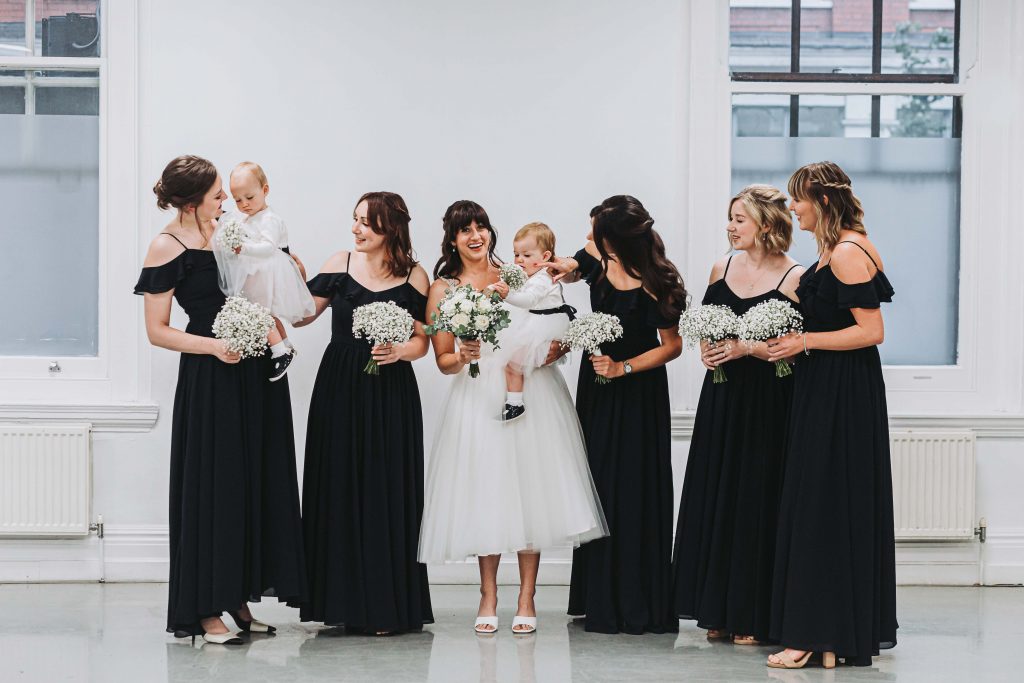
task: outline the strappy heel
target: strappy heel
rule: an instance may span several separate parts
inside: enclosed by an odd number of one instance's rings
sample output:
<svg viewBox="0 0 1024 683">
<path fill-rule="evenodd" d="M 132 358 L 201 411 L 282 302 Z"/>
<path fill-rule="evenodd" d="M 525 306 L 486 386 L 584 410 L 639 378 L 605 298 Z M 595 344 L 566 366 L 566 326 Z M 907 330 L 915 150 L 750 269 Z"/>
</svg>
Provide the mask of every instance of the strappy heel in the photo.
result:
<svg viewBox="0 0 1024 683">
<path fill-rule="evenodd" d="M 811 659 L 815 653 L 812 651 L 806 651 L 803 656 L 794 660 L 783 651 L 773 655 L 781 661 L 779 662 L 766 661 L 767 666 L 771 668 L 790 669 L 799 669 L 804 667 Z M 823 668 L 830 669 L 835 668 L 836 660 L 834 652 L 822 652 L 822 664 Z"/>
</svg>

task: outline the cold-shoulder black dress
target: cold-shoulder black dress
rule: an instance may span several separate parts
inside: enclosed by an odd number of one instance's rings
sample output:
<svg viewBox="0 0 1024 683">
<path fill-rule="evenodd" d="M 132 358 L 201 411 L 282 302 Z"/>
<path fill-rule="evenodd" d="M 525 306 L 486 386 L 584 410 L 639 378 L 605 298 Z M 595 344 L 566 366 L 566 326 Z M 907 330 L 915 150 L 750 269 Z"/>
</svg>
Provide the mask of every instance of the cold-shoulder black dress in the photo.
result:
<svg viewBox="0 0 1024 683">
<path fill-rule="evenodd" d="M 661 633 L 679 630 L 671 601 L 671 574 L 673 487 L 671 465 L 671 426 L 667 369 L 663 366 L 617 378 L 605 385 L 597 384 L 591 362 L 581 362 L 577 391 L 577 410 L 584 436 L 591 470 L 611 536 L 592 541 L 574 551 L 568 614 L 585 616 L 585 630 L 606 633 Z M 601 347 L 602 352 L 619 362 L 660 346 L 658 330 L 677 326 L 679 318 L 669 319 L 660 315 L 656 301 L 641 288 L 619 291 L 603 276 L 600 262 L 582 249 L 575 255 L 581 274 L 590 285 L 591 309 L 619 316 L 625 334 L 619 339 Z"/>
<path fill-rule="evenodd" d="M 287 378 L 275 383 L 268 382 L 270 353 L 229 365 L 211 355 L 181 354 L 171 427 L 169 514 L 170 558 L 167 631 L 202 635 L 200 620 L 238 609 L 245 601 L 259 601 L 262 596 L 273 596 L 284 602 L 305 598 L 305 577 L 291 407 Z M 212 338 L 212 322 L 226 299 L 218 285 L 218 273 L 213 251 L 187 249 L 165 265 L 143 268 L 135 294 L 173 292 L 175 298 L 190 318 L 185 332 Z"/>
<path fill-rule="evenodd" d="M 307 432 L 303 486 L 303 518 L 310 591 L 310 601 L 301 607 L 301 619 L 373 633 L 419 630 L 433 621 L 426 566 L 416 561 L 424 498 L 423 426 L 419 391 L 411 363 L 405 361 L 379 366 L 379 375 L 370 376 L 362 371 L 370 357 L 370 342 L 352 337 L 353 311 L 361 305 L 391 300 L 423 323 L 428 300 L 408 282 L 379 292 L 367 289 L 347 273 L 319 273 L 309 284 L 313 296 L 331 298 L 333 335 L 321 362 L 311 399 Z"/>
<path fill-rule="evenodd" d="M 794 377 L 776 377 L 775 365 L 751 356 L 736 359 L 724 365 L 727 382 L 714 384 L 711 370 L 706 373 L 696 412 L 679 509 L 673 565 L 674 609 L 679 618 L 696 620 L 699 627 L 755 637 L 759 641 L 768 640 L 777 515 Z M 728 285 L 724 276 L 709 285 L 702 303 L 728 306 L 739 316 L 762 302 L 775 299 L 797 305 L 779 291 L 785 275 L 775 289 L 755 297 L 741 298 Z"/>
<path fill-rule="evenodd" d="M 897 628 L 893 504 L 886 395 L 878 347 L 874 346 L 850 351 L 811 351 L 809 357 L 799 356 L 794 375 L 795 382 L 779 516 L 772 600 L 771 637 L 784 646 L 802 650 L 831 651 L 848 664 L 870 665 L 872 656 L 895 645 Z M 850 285 L 840 282 L 827 263 L 804 272 L 797 290 L 809 332 L 837 331 L 855 324 L 850 308 L 872 309 L 890 301 L 894 292 L 885 274 L 879 270 L 869 282 Z"/>
</svg>

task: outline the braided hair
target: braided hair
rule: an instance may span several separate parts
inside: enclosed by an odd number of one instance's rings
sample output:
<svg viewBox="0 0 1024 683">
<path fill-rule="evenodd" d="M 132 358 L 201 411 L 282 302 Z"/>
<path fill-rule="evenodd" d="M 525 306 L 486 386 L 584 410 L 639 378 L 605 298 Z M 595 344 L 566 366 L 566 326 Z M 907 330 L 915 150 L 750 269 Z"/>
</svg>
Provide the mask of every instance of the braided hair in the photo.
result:
<svg viewBox="0 0 1024 683">
<path fill-rule="evenodd" d="M 814 232 L 819 252 L 829 251 L 840 241 L 840 231 L 844 229 L 867 235 L 863 222 L 864 213 L 860 200 L 853 194 L 851 179 L 838 165 L 830 161 L 823 161 L 805 165 L 794 172 L 788 182 L 788 192 L 797 201 L 811 201 L 817 215 L 817 224 Z"/>
</svg>

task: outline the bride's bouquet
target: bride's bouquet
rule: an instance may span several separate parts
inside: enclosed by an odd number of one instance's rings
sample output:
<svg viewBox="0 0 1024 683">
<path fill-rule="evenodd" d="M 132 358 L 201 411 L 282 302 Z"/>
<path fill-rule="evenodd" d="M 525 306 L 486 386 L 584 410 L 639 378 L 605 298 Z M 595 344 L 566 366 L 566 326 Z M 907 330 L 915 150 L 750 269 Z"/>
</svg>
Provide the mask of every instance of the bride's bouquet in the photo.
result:
<svg viewBox="0 0 1024 683">
<path fill-rule="evenodd" d="M 245 240 L 246 236 L 241 222 L 235 218 L 225 216 L 218 222 L 217 233 L 215 239 L 216 246 L 223 252 L 234 252 L 241 247 Z"/>
<path fill-rule="evenodd" d="M 679 325 L 679 335 L 691 346 L 697 345 L 702 341 L 706 341 L 713 345 L 726 339 L 738 336 L 739 330 L 739 319 L 729 306 L 710 304 L 706 304 L 689 309 L 682 314 Z M 723 366 L 716 366 L 713 372 L 713 383 L 722 383 L 727 381 Z"/>
<path fill-rule="evenodd" d="M 508 285 L 510 292 L 516 291 L 522 288 L 526 283 L 528 279 L 526 271 L 520 266 L 514 263 L 500 265 L 499 278 Z"/>
<path fill-rule="evenodd" d="M 372 303 L 360 306 L 353 311 L 353 337 L 358 338 L 366 338 L 373 345 L 404 343 L 412 337 L 415 322 L 409 312 L 391 301 Z M 379 375 L 379 365 L 371 354 L 370 358 L 363 370 L 367 375 Z"/>
<path fill-rule="evenodd" d="M 275 321 L 267 309 L 242 297 L 233 296 L 227 298 L 223 306 L 216 316 L 212 328 L 215 338 L 226 340 L 229 350 L 239 353 L 242 358 L 258 357 L 264 354 L 268 346 L 267 336 Z"/>
<path fill-rule="evenodd" d="M 570 323 L 568 330 L 561 341 L 561 345 L 568 348 L 585 351 L 594 356 L 603 356 L 599 345 L 611 342 L 623 336 L 623 329 L 618 316 L 599 312 L 593 312 L 577 318 Z M 595 383 L 606 384 L 610 382 L 608 378 L 601 375 L 595 375 Z"/>
<path fill-rule="evenodd" d="M 431 316 L 432 324 L 425 327 L 426 334 L 431 335 L 441 332 L 447 332 L 465 341 L 478 339 L 499 348 L 497 335 L 499 331 L 507 327 L 510 322 L 509 312 L 496 292 L 486 294 L 475 290 L 470 284 L 447 289 L 445 296 Z M 470 362 L 469 375 L 474 378 L 480 375 L 478 360 Z"/>
<path fill-rule="evenodd" d="M 764 341 L 793 332 L 800 332 L 803 328 L 803 317 L 790 303 L 777 299 L 769 299 L 753 307 L 740 317 L 738 335 L 743 341 Z M 775 365 L 777 378 L 793 374 L 788 362 L 784 360 L 776 360 Z"/>
</svg>

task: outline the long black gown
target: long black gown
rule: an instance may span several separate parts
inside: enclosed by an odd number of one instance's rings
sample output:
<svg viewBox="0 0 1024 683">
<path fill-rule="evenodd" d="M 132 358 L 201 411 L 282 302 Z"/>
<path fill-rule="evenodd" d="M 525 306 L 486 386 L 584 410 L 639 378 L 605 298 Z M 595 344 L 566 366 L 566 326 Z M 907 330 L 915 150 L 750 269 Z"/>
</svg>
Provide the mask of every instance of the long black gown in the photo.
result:
<svg viewBox="0 0 1024 683">
<path fill-rule="evenodd" d="M 793 384 L 792 376 L 777 378 L 774 364 L 752 357 L 742 357 L 725 364 L 727 382 L 714 384 L 711 370 L 706 373 L 697 408 L 679 509 L 673 565 L 674 609 L 679 618 L 696 620 L 699 627 L 768 640 L 775 539 L 785 446 Z M 785 276 L 773 290 L 754 297 L 741 298 L 726 283 L 728 264 L 722 278 L 710 284 L 702 303 L 728 306 L 738 315 L 771 298 L 797 305 L 779 291 Z"/>
<path fill-rule="evenodd" d="M 811 351 L 810 357 L 800 356 L 794 373 L 795 383 L 779 517 L 772 601 L 771 637 L 788 648 L 832 652 L 849 664 L 870 665 L 872 656 L 897 644 L 894 529 L 887 407 L 881 364 L 877 346 L 849 351 Z M 840 282 L 827 263 L 816 271 L 817 263 L 802 276 L 797 291 L 804 313 L 807 332 L 840 330 L 855 324 L 850 308 L 872 309 L 890 301 L 894 292 L 885 274 L 880 271 L 868 282 L 850 285 Z"/>
<path fill-rule="evenodd" d="M 370 291 L 345 272 L 319 274 L 308 284 L 313 295 L 332 299 L 332 337 L 321 362 L 310 403 L 303 484 L 303 520 L 311 599 L 300 610 L 301 620 L 345 626 L 347 630 L 400 632 L 420 629 L 433 621 L 426 566 L 416 561 L 424 497 L 423 426 L 419 391 L 412 366 L 407 360 L 379 367 L 380 375 L 372 376 L 363 372 L 372 348 L 367 340 L 352 337 L 353 309 L 373 302 L 392 301 L 423 322 L 427 298 L 407 282 L 381 292 Z"/>
<path fill-rule="evenodd" d="M 305 595 L 305 575 L 290 398 L 287 379 L 269 383 L 270 353 L 229 365 L 212 356 L 181 353 L 171 428 L 169 515 L 170 557 L 167 631 L 202 635 L 200 620 L 238 609 L 246 601 L 259 601 L 261 596 L 274 596 L 283 601 L 302 600 Z M 189 318 L 186 332 L 211 338 L 213 320 L 226 299 L 218 285 L 218 273 L 213 251 L 187 249 L 165 265 L 143 268 L 134 293 L 162 293 L 174 289 L 174 296 Z"/>
<path fill-rule="evenodd" d="M 671 465 L 671 424 L 667 372 L 664 366 L 618 378 L 603 386 L 596 383 L 592 363 L 581 363 L 577 392 L 577 409 L 588 452 L 588 460 L 611 535 L 574 550 L 568 614 L 585 616 L 585 630 L 606 633 L 665 633 L 679 630 L 671 602 L 671 571 L 673 488 Z M 624 332 L 621 338 L 600 348 L 616 362 L 634 357 L 659 346 L 658 330 L 677 326 L 679 318 L 667 319 L 659 313 L 656 301 L 641 288 L 618 291 L 601 273 L 601 263 L 583 249 L 574 256 L 591 287 L 591 309 L 619 316 Z"/>
</svg>

